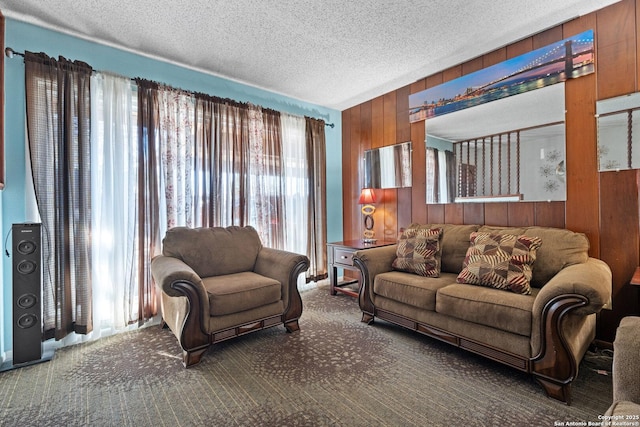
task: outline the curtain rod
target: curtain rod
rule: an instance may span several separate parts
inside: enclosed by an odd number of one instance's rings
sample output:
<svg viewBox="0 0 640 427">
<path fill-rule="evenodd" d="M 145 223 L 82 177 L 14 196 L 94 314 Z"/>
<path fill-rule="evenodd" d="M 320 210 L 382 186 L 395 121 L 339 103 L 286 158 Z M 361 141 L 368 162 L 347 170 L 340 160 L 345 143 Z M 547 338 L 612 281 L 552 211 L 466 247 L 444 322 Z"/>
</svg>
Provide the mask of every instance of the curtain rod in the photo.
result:
<svg viewBox="0 0 640 427">
<path fill-rule="evenodd" d="M 25 57 L 25 54 L 21 52 L 18 52 L 14 50 L 10 47 L 6 47 L 5 49 L 5 53 L 6 57 L 11 58 L 12 58 L 16 55 L 20 56 Z M 332 128 L 336 127 L 334 123 L 329 123 L 325 122 L 325 126 L 327 126 L 331 128 Z"/>
<path fill-rule="evenodd" d="M 23 53 L 17 52 L 12 49 L 13 48 L 8 47 L 6 48 L 5 49 L 5 55 L 9 58 L 13 58 L 15 54 L 23 57 L 25 57 L 25 54 Z"/>
</svg>

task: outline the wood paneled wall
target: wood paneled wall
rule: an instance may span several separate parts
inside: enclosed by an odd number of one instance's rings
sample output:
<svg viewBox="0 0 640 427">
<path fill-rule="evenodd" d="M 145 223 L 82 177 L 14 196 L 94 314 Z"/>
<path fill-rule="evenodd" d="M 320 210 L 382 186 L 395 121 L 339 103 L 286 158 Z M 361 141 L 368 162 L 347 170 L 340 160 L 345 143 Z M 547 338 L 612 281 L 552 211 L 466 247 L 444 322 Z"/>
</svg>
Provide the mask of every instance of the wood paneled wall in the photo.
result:
<svg viewBox="0 0 640 427">
<path fill-rule="evenodd" d="M 362 215 L 357 201 L 362 185 L 362 161 L 365 150 L 411 140 L 413 148 L 413 186 L 409 189 L 375 190 L 378 199 L 374 230 L 378 237 L 395 239 L 404 227 L 412 223 L 473 223 L 516 226 L 536 225 L 562 227 L 585 233 L 591 242 L 590 255 L 602 259 L 610 265 L 613 273 L 613 310 L 603 312 L 599 319 L 597 339 L 612 343 L 618 322 L 625 315 L 640 314 L 637 291 L 628 283 L 640 261 L 640 208 L 639 189 L 640 175 L 634 171 L 598 173 L 595 101 L 639 91 L 640 66 L 640 0 L 623 0 L 610 6 L 568 22 L 422 79 L 411 84 L 343 111 L 343 200 L 344 240 L 357 239 L 363 232 Z M 408 96 L 412 94 L 588 30 L 594 29 L 596 40 L 596 73 L 570 80 L 565 84 L 566 130 L 567 200 L 562 202 L 477 203 L 425 205 L 425 123 L 409 123 Z"/>
</svg>

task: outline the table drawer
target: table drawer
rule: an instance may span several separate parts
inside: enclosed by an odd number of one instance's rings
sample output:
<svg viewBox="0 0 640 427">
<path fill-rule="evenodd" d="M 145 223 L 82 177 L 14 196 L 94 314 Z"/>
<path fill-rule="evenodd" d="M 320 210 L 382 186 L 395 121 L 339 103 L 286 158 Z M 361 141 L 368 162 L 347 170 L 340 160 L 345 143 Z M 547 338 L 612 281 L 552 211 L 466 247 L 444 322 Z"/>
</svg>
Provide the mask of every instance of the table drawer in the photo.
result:
<svg viewBox="0 0 640 427">
<path fill-rule="evenodd" d="M 349 266 L 353 266 L 353 251 L 335 248 L 334 251 L 334 264 L 339 264 Z"/>
</svg>

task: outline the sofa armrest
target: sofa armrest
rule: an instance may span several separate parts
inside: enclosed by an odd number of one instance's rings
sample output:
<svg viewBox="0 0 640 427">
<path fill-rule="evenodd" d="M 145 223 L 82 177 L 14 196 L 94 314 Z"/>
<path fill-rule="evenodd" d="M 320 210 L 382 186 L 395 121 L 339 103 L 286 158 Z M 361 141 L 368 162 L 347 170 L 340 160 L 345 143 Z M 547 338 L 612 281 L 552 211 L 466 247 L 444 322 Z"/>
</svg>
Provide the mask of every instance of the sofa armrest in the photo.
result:
<svg viewBox="0 0 640 427">
<path fill-rule="evenodd" d="M 531 348 L 534 356 L 550 350 L 551 341 L 562 340 L 557 342 L 555 347 L 561 346 L 566 348 L 568 344 L 564 343 L 568 338 L 563 335 L 562 323 L 569 313 L 579 316 L 585 316 L 600 312 L 602 308 L 607 307 L 611 302 L 612 275 L 608 265 L 602 261 L 594 258 L 589 258 L 586 262 L 566 267 L 560 271 L 539 291 L 534 302 L 532 310 L 532 325 Z"/>
<path fill-rule="evenodd" d="M 613 398 L 614 402 L 625 401 L 640 403 L 640 317 L 629 316 L 622 319 L 621 323 L 617 329 L 614 343 L 613 370 Z"/>
<path fill-rule="evenodd" d="M 254 272 L 263 276 L 278 280 L 282 285 L 282 297 L 286 304 L 283 320 L 285 322 L 299 318 L 302 312 L 302 303 L 297 286 L 298 276 L 309 268 L 310 262 L 307 256 L 302 255 L 291 252 L 270 248 L 263 247 L 259 252 L 254 268 Z"/>
<path fill-rule="evenodd" d="M 600 312 L 602 308 L 607 308 L 611 305 L 612 277 L 611 271 L 607 264 L 599 259 L 590 258 L 584 263 L 576 264 L 566 267 L 556 274 L 550 281 L 545 284 L 536 297 L 533 308 L 534 317 L 541 315 L 546 305 L 552 300 L 565 295 L 579 295 L 586 298 L 586 304 L 573 310 L 572 314 L 586 315 Z"/>
<path fill-rule="evenodd" d="M 353 263 L 360 271 L 362 279 L 362 284 L 359 295 L 359 304 L 361 309 L 367 316 L 374 316 L 374 308 L 372 296 L 372 287 L 377 274 L 392 271 L 392 264 L 396 257 L 397 244 L 356 251 L 353 255 Z M 369 317 L 363 315 L 363 321 L 370 321 Z"/>
<path fill-rule="evenodd" d="M 586 262 L 565 267 L 543 286 L 537 295 L 533 304 L 532 321 L 531 350 L 533 355 L 531 369 L 537 380 L 543 384 L 548 395 L 565 402 L 570 402 L 570 385 L 577 375 L 579 362 L 593 336 L 593 329 L 581 327 L 589 322 L 589 316 L 599 312 L 610 303 L 612 279 L 611 272 L 607 264 L 600 260 L 589 258 Z"/>
</svg>

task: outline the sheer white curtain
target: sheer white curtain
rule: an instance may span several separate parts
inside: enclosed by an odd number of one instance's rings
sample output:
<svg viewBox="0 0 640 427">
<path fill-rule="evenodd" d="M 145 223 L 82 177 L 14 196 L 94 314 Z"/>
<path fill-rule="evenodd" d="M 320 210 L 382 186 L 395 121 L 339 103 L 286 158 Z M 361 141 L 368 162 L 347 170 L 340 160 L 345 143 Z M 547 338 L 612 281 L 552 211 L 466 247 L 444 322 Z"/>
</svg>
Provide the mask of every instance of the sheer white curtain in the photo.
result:
<svg viewBox="0 0 640 427">
<path fill-rule="evenodd" d="M 432 148 L 427 148 L 426 151 L 426 203 L 438 203 L 437 195 L 436 182 L 436 167 L 437 163 L 435 157 L 437 152 Z"/>
<path fill-rule="evenodd" d="M 283 147 L 285 192 L 286 198 L 286 217 L 289 224 L 285 228 L 285 250 L 302 254 L 306 254 L 308 237 L 306 233 L 299 231 L 307 229 L 308 218 L 307 205 L 309 191 L 307 157 L 307 153 L 305 141 L 305 118 L 282 113 L 281 118 L 282 141 Z"/>
<path fill-rule="evenodd" d="M 136 273 L 138 269 L 135 244 L 137 169 L 137 99 L 130 79 L 104 73 L 94 73 L 91 82 L 92 138 L 91 172 L 92 188 L 92 261 L 93 269 L 92 274 L 94 305 L 94 338 L 123 328 L 137 319 L 138 295 Z"/>
<path fill-rule="evenodd" d="M 439 181 L 439 203 L 448 203 L 452 195 L 449 194 L 449 187 L 447 177 L 449 176 L 448 165 L 446 156 L 446 152 L 443 150 L 438 150 L 438 166 L 439 170 L 437 172 L 441 178 Z"/>
<path fill-rule="evenodd" d="M 287 223 L 284 230 L 285 250 L 301 254 L 307 254 L 309 235 L 303 231 L 309 229 L 309 221 L 308 202 L 310 190 L 308 176 L 309 170 L 305 130 L 305 118 L 284 113 L 280 113 L 282 141 L 284 164 L 284 190 L 286 201 L 286 213 Z M 315 287 L 314 283 L 306 284 L 305 275 L 300 275 L 298 279 L 298 286 L 300 290 Z"/>
</svg>

